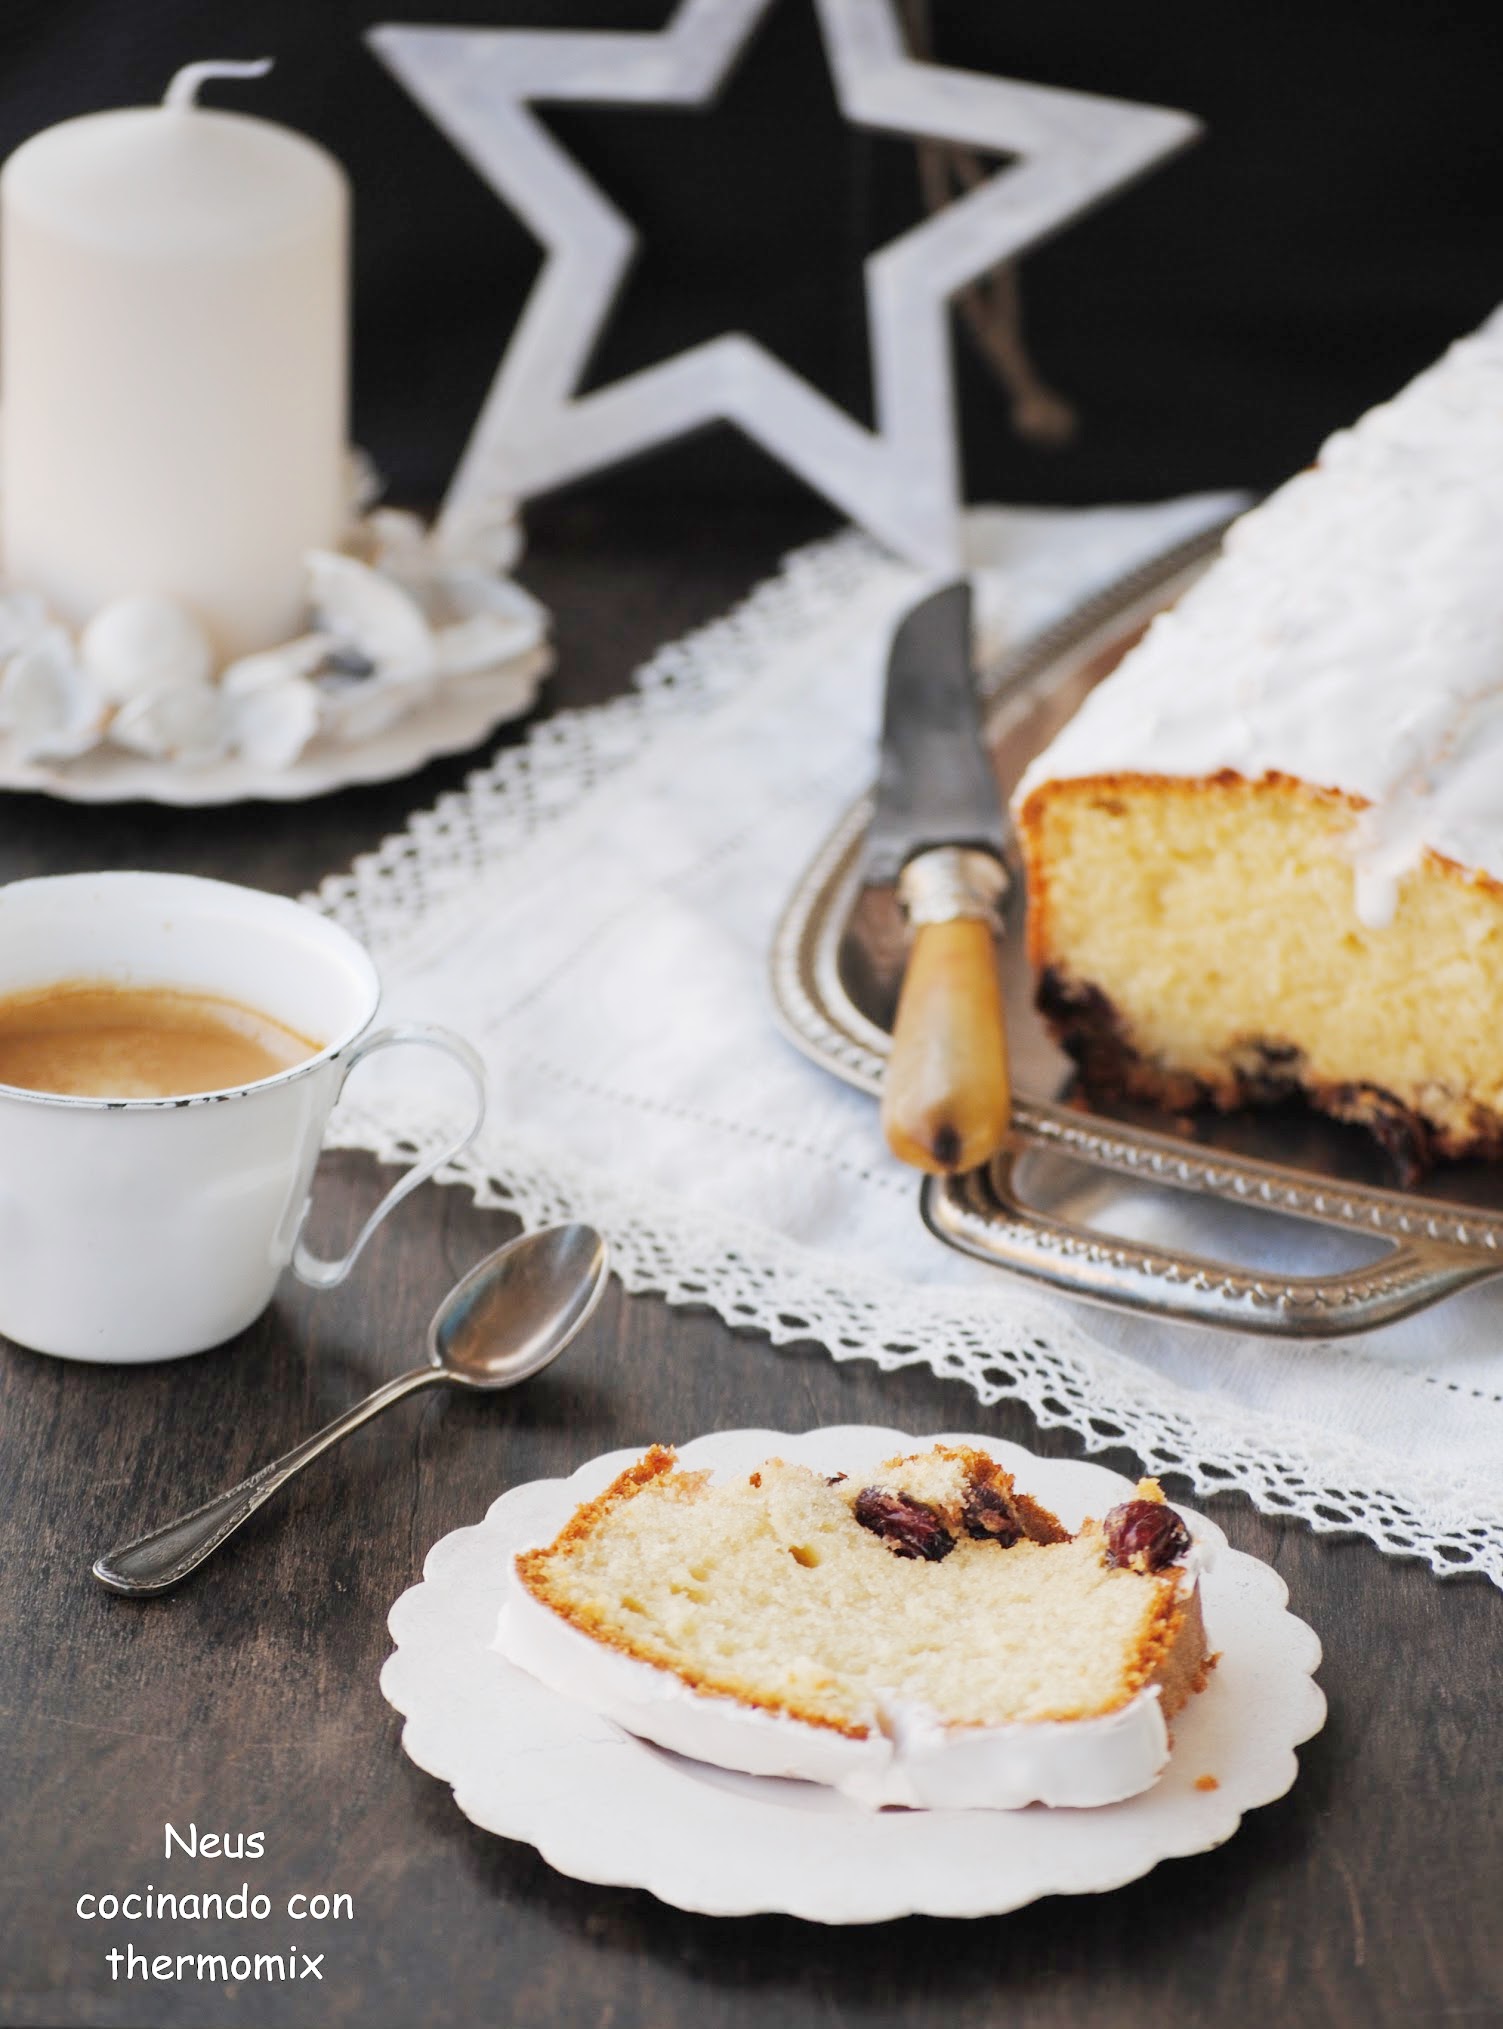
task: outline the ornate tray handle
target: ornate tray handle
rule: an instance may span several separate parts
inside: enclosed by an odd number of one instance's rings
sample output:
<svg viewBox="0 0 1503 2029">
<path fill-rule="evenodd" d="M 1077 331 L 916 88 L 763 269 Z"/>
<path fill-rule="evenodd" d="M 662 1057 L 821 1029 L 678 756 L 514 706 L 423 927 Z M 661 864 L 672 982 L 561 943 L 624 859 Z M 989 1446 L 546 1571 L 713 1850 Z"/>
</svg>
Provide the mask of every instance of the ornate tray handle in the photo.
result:
<svg viewBox="0 0 1503 2029">
<path fill-rule="evenodd" d="M 1232 1165 L 1147 1135 L 1098 1136 L 1087 1127 L 1036 1117 L 1018 1121 L 1017 1146 L 983 1169 L 958 1178 L 926 1180 L 921 1202 L 929 1229 L 960 1251 L 1011 1269 L 1062 1293 L 1183 1322 L 1282 1337 L 1328 1337 L 1389 1324 L 1503 1270 L 1498 1223 L 1487 1215 L 1463 1224 L 1444 1214 L 1419 1216 L 1397 1193 L 1308 1183 L 1242 1158 Z M 1160 1246 L 1152 1247 L 1069 1222 L 1027 1204 L 1015 1184 L 1015 1164 L 1028 1145 L 1066 1153 L 1104 1168 L 1190 1191 L 1316 1220 L 1368 1236 L 1391 1236 L 1395 1245 L 1377 1263 L 1328 1275 L 1279 1278 Z M 1452 1230 L 1467 1237 L 1464 1245 L 1446 1237 Z"/>
</svg>

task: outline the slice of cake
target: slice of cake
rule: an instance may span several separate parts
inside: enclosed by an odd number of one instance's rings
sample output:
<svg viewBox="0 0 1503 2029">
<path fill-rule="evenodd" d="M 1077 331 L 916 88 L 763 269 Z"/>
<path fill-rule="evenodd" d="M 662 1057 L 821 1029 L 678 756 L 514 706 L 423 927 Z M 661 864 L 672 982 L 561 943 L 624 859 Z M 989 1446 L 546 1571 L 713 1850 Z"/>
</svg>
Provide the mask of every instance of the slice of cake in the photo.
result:
<svg viewBox="0 0 1503 2029">
<path fill-rule="evenodd" d="M 1319 461 L 1233 527 L 1222 556 L 1173 611 L 1161 616 L 1026 775 L 1013 803 L 1028 876 L 1030 944 L 1044 1012 L 1097 1096 L 1127 1093 L 1180 1109 L 1203 1101 L 1224 1109 L 1301 1094 L 1320 1111 L 1370 1126 L 1412 1177 L 1434 1156 L 1503 1153 L 1503 323 L 1501 316 L 1323 450 Z"/>
<path fill-rule="evenodd" d="M 517 1665 L 652 1742 L 732 1769 L 825 1782 L 869 1804 L 1015 1808 L 1035 1801 L 1086 1806 L 1119 1800 L 1151 1785 L 1168 1758 L 1167 1722 L 1205 1678 L 1206 1656 L 1190 1533 L 1153 1484 L 1073 1537 L 979 1450 L 942 1448 L 831 1478 L 775 1459 L 730 1478 L 677 1470 L 673 1452 L 656 1446 L 569 1521 L 552 1544 L 519 1554 L 496 1645 Z"/>
</svg>

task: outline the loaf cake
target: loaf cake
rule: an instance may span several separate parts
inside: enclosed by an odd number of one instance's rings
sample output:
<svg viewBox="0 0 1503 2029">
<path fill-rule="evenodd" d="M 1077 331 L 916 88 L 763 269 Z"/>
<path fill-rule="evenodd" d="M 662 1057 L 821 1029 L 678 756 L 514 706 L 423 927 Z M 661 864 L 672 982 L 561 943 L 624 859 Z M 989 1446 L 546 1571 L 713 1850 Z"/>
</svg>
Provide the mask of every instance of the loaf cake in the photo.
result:
<svg viewBox="0 0 1503 2029">
<path fill-rule="evenodd" d="M 1023 778 L 1013 805 L 1028 881 L 1030 947 L 1042 1010 L 1096 1097 L 1136 1096 L 1179 1110 L 1205 1102 L 1223 1110 L 1300 1095 L 1318 1110 L 1371 1128 L 1409 1180 L 1437 1156 L 1499 1155 L 1503 1139 L 1503 313 L 1400 393 L 1324 446 L 1318 461 L 1232 527 L 1221 556 L 1173 610 L 1160 616 Z"/>
<path fill-rule="evenodd" d="M 1073 1536 L 981 1451 L 940 1447 L 831 1477 L 775 1459 L 728 1477 L 678 1469 L 673 1451 L 656 1446 L 575 1514 L 552 1543 L 518 1554 L 496 1644 L 505 1656 L 552 1686 L 655 1743 L 736 1770 L 822 1781 L 867 1804 L 1016 1808 L 1035 1801 L 1083 1806 L 1116 1801 L 1150 1786 L 1168 1758 L 1167 1722 L 1204 1680 L 1206 1653 L 1190 1531 L 1153 1484 Z"/>
</svg>

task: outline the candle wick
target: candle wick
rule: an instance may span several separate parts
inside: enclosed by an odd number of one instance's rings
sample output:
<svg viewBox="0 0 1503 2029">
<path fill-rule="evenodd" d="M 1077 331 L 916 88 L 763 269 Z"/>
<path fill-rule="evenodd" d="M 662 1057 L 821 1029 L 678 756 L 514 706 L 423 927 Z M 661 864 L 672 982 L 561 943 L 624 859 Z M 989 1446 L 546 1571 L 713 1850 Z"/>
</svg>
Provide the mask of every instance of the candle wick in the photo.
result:
<svg viewBox="0 0 1503 2029">
<path fill-rule="evenodd" d="M 209 60 L 189 64 L 178 70 L 169 83 L 162 102 L 165 107 L 179 109 L 195 105 L 198 89 L 207 81 L 219 78 L 258 78 L 266 75 L 272 68 L 272 58 L 251 61 Z"/>
</svg>

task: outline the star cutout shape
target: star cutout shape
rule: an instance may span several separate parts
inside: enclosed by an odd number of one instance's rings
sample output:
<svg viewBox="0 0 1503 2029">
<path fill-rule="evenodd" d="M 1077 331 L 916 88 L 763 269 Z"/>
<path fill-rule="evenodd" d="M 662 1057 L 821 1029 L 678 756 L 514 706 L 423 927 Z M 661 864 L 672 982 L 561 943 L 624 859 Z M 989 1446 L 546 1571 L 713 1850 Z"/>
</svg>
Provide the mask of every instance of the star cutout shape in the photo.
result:
<svg viewBox="0 0 1503 2029">
<path fill-rule="evenodd" d="M 957 142 L 1014 159 L 974 190 L 872 253 L 864 263 L 876 428 L 868 430 L 747 335 L 729 332 L 581 396 L 576 392 L 637 245 L 634 228 L 529 109 L 532 101 L 697 106 L 711 101 L 773 0 L 684 0 L 666 27 L 657 32 L 537 31 L 385 24 L 368 31 L 368 44 L 477 171 L 545 246 L 546 256 L 452 481 L 444 513 L 462 512 L 501 493 L 526 500 L 714 421 L 732 423 L 900 554 L 923 566 L 949 571 L 959 564 L 961 510 L 947 301 L 970 280 L 1031 247 L 1195 137 L 1199 124 L 1186 113 L 946 68 L 908 57 L 892 0 L 815 0 L 841 112 L 854 126 Z"/>
</svg>

